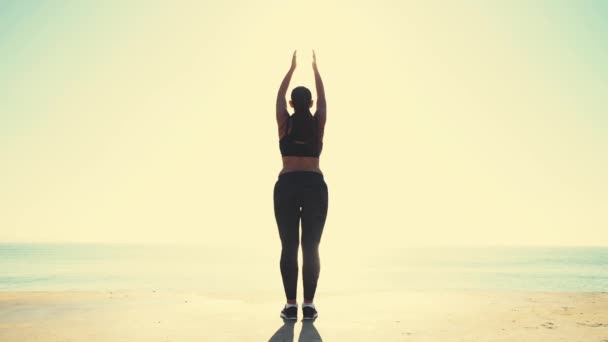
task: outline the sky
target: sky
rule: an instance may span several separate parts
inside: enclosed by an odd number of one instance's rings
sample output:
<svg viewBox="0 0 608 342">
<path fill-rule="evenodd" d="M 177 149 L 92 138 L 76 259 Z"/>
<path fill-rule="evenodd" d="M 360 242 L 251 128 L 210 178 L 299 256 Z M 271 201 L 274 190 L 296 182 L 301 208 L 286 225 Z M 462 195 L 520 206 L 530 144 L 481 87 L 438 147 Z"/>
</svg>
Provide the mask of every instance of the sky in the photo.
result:
<svg viewBox="0 0 608 342">
<path fill-rule="evenodd" d="M 273 211 L 272 190 L 281 166 L 274 106 L 278 87 L 290 64 L 292 52 L 298 49 L 298 65 L 289 89 L 304 84 L 315 93 L 311 63 L 313 48 L 326 89 L 328 114 L 321 165 L 329 191 L 329 212 L 321 244 L 333 248 L 368 249 L 417 245 L 608 245 L 608 63 L 608 4 L 603 1 L 321 1 L 295 2 L 263 0 L 257 1 L 0 1 L 0 242 L 175 242 L 276 248 L 280 243 Z"/>
</svg>

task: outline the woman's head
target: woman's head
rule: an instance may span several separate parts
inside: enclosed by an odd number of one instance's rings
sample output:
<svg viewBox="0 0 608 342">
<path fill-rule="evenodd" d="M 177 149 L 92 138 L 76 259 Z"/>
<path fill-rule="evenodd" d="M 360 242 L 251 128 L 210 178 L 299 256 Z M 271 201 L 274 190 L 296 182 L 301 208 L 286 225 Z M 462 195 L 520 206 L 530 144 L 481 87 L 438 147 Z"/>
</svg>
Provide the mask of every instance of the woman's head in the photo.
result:
<svg viewBox="0 0 608 342">
<path fill-rule="evenodd" d="M 291 99 L 290 104 L 296 110 L 293 116 L 292 114 L 293 128 L 291 133 L 296 140 L 304 142 L 309 141 L 314 141 L 316 138 L 316 122 L 315 118 L 310 111 L 310 107 L 312 107 L 313 103 L 310 90 L 302 86 L 294 88 L 291 94 Z"/>
<path fill-rule="evenodd" d="M 309 112 L 309 108 L 311 108 L 313 104 L 312 96 L 310 90 L 303 86 L 298 86 L 292 90 L 291 95 L 291 99 L 289 102 L 291 106 L 295 109 L 295 112 Z"/>
</svg>

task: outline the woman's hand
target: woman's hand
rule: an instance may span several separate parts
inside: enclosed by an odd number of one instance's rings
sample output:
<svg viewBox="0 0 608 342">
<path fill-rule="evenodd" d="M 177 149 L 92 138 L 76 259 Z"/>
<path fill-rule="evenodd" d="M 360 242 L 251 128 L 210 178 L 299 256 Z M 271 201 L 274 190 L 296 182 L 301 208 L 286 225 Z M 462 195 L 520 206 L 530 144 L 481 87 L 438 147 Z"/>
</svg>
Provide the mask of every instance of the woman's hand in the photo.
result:
<svg viewBox="0 0 608 342">
<path fill-rule="evenodd" d="M 326 104 L 324 88 L 319 71 L 317 67 L 316 56 L 314 49 L 313 52 L 313 60 L 312 64 L 315 77 L 315 81 L 317 94 L 317 111 L 314 116 L 317 117 L 319 121 L 321 130 L 319 135 L 322 136 L 325 123 L 326 119 Z"/>
<path fill-rule="evenodd" d="M 291 67 L 289 71 L 286 74 L 280 86 L 277 94 L 276 109 L 276 116 L 280 133 L 289 116 L 287 109 L 286 95 L 289 85 L 291 79 L 296 67 L 296 54 L 297 50 L 294 50 Z M 279 138 L 281 135 L 279 132 Z"/>
<path fill-rule="evenodd" d="M 291 70 L 295 70 L 297 64 L 296 61 L 296 56 L 297 50 L 294 50 L 293 56 L 292 59 Z"/>
</svg>

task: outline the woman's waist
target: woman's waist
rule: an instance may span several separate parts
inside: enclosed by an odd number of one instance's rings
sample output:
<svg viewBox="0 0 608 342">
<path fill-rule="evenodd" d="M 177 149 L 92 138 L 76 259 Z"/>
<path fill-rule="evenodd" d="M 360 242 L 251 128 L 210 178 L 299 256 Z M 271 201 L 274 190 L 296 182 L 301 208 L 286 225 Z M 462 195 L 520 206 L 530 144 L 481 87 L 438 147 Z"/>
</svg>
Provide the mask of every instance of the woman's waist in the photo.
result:
<svg viewBox="0 0 608 342">
<path fill-rule="evenodd" d="M 319 158 L 313 157 L 301 157 L 289 156 L 282 157 L 283 167 L 280 174 L 291 172 L 314 172 L 323 175 L 319 165 Z"/>
<path fill-rule="evenodd" d="M 290 183 L 302 185 L 311 184 L 325 184 L 324 176 L 321 172 L 311 171 L 295 170 L 297 171 L 288 171 L 282 170 L 278 177 L 278 183 Z"/>
<path fill-rule="evenodd" d="M 293 168 L 311 168 L 309 167 L 318 168 L 319 166 L 319 157 L 301 156 L 283 156 L 282 158 L 283 166 Z"/>
</svg>

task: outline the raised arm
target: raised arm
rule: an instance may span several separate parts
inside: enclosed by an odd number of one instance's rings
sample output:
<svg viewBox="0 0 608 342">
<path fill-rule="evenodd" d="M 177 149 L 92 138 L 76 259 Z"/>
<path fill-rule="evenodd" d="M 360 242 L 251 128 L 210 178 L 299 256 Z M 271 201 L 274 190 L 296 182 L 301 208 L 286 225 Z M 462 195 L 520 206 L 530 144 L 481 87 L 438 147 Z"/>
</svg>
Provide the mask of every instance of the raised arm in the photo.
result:
<svg viewBox="0 0 608 342">
<path fill-rule="evenodd" d="M 316 55 L 313 49 L 313 66 L 317 96 L 317 108 L 315 116 L 318 121 L 319 125 L 319 133 L 322 142 L 326 120 L 326 101 L 324 88 L 322 80 L 320 75 L 318 69 L 316 61 Z"/>
<path fill-rule="evenodd" d="M 276 117 L 277 123 L 279 130 L 279 136 L 281 136 L 281 130 L 284 125 L 289 117 L 287 109 L 286 94 L 294 71 L 296 67 L 296 50 L 293 54 L 291 67 L 285 76 L 281 84 L 277 95 L 276 106 Z"/>
</svg>

